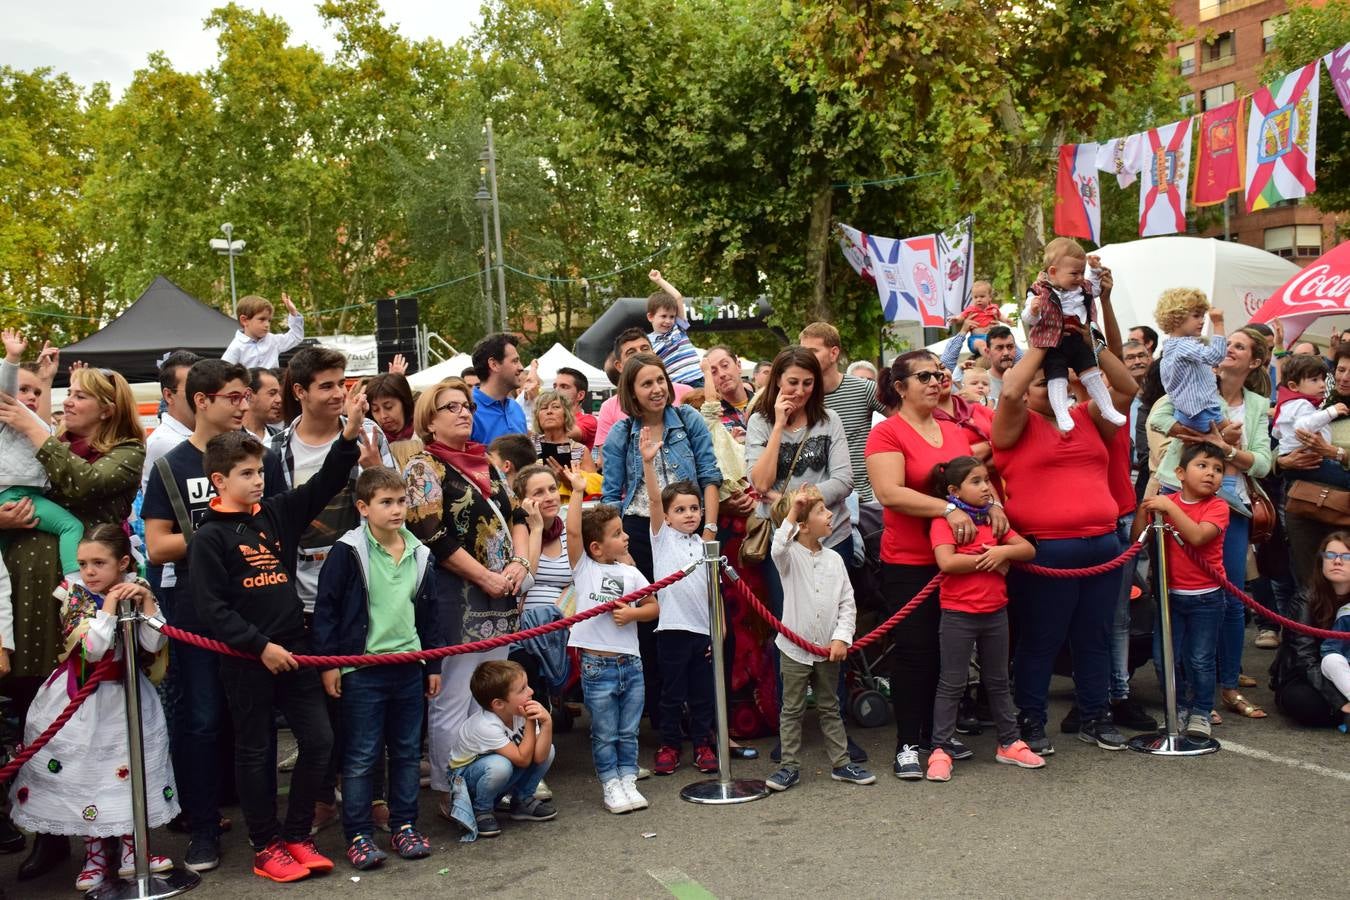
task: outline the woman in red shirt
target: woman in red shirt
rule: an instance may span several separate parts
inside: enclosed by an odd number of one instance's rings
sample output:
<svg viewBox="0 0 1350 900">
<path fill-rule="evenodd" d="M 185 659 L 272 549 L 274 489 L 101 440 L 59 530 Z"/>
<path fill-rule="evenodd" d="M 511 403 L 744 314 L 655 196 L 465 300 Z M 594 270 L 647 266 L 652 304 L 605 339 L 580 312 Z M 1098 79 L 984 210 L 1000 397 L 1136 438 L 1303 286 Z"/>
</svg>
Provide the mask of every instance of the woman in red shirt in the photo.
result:
<svg viewBox="0 0 1350 900">
<path fill-rule="evenodd" d="M 1037 543 L 1037 565 L 1064 569 L 1094 566 L 1111 560 L 1121 553 L 1115 529 L 1121 505 L 1113 496 L 1108 475 L 1109 445 L 1118 429 L 1104 419 L 1094 402 L 1074 406 L 1070 414 L 1079 427 L 1061 433 L 1049 403 L 1041 348 L 1031 348 L 1005 376 L 992 434 L 994 460 L 1003 479 L 1008 519 L 1017 531 Z M 1080 715 L 1080 739 L 1113 750 L 1124 749 L 1124 741 L 1112 721 L 1108 695 L 1111 666 L 1110 640 L 1123 568 L 1087 578 L 1052 578 L 1015 570 L 1007 578 L 1017 634 L 1013 673 L 1022 739 L 1040 756 L 1054 752 L 1045 731 L 1048 689 L 1057 653 L 1068 636 L 1074 661 L 1075 694 Z M 1137 389 L 1134 379 L 1116 356 L 1103 349 L 1097 357 L 1117 411 L 1126 414 Z"/>
<path fill-rule="evenodd" d="M 943 517 L 949 523 L 957 540 L 963 543 L 975 536 L 975 524 L 965 512 L 928 492 L 934 466 L 971 453 L 970 443 L 960 426 L 934 417 L 944 383 L 949 385 L 949 376 L 928 351 L 920 350 L 902 354 L 879 378 L 878 389 L 882 402 L 898 412 L 872 430 L 866 445 L 867 471 L 877 499 L 884 507 L 881 552 L 885 596 L 889 615 L 913 598 L 939 572 L 928 535 L 932 519 Z M 931 739 L 934 702 L 939 673 L 938 627 L 941 615 L 936 596 L 929 597 L 891 632 L 891 689 L 897 729 L 897 748 L 893 769 L 897 777 L 916 780 L 924 778 L 917 751 Z M 991 516 L 995 532 L 1001 536 L 1009 525 L 1001 507 L 995 507 Z"/>
</svg>

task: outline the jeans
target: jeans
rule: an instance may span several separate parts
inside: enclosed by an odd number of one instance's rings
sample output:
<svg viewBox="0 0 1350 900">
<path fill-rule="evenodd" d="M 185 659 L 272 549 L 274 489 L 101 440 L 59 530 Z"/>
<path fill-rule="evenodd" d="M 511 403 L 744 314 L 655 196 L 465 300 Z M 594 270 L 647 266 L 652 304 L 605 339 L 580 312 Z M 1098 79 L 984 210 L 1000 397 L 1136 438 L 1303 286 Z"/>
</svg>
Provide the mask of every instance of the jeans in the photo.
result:
<svg viewBox="0 0 1350 900">
<path fill-rule="evenodd" d="M 906 745 L 916 747 L 931 739 L 934 703 L 939 676 L 939 637 L 940 607 L 936 590 L 891 631 L 891 692 L 897 731 L 897 748 Z M 887 616 L 892 615 L 913 598 L 938 572 L 937 567 L 884 563 L 882 574 Z M 961 664 L 967 665 L 969 655 Z"/>
<path fill-rule="evenodd" d="M 934 746 L 947 746 L 953 738 L 960 701 L 966 691 L 971 653 L 978 646 L 981 683 L 986 691 L 990 709 L 996 725 L 999 745 L 1006 747 L 1020 738 L 1008 681 L 1009 626 L 1006 608 L 996 612 L 976 614 L 952 610 L 941 611 L 940 638 L 942 667 L 934 705 L 932 738 Z"/>
<path fill-rule="evenodd" d="M 1214 707 L 1216 660 L 1216 645 L 1226 612 L 1226 591 L 1216 590 L 1197 595 L 1169 593 L 1170 616 L 1176 673 L 1178 714 L 1183 728 L 1187 712 L 1207 717 Z M 1163 678 L 1162 628 L 1158 627 L 1154 634 L 1154 660 L 1160 683 Z"/>
<path fill-rule="evenodd" d="M 1225 592 L 1222 622 L 1217 635 L 1217 673 L 1220 686 L 1226 690 L 1237 690 L 1245 638 L 1245 608 L 1238 596 Z M 1234 585 L 1245 586 L 1250 528 L 1250 518 L 1232 514 L 1223 539 L 1224 574 Z"/>
<path fill-rule="evenodd" d="M 659 663 L 661 672 L 660 731 L 663 745 L 678 748 L 683 744 L 682 728 L 686 702 L 689 714 L 689 737 L 695 747 L 714 744 L 714 727 L 715 709 L 713 664 L 709 656 L 710 636 L 677 629 L 656 632 Z"/>
<path fill-rule="evenodd" d="M 833 768 L 839 768 L 848 764 L 847 738 L 842 721 L 835 691 L 839 677 L 839 664 L 821 660 L 808 664 L 798 662 L 785 654 L 781 660 L 784 687 L 780 717 L 781 760 L 783 767 L 795 770 L 800 769 L 801 723 L 805 708 L 808 684 L 814 686 L 817 712 L 826 750 Z"/>
<path fill-rule="evenodd" d="M 415 825 L 420 781 L 421 736 L 424 713 L 423 667 L 417 663 L 361 667 L 342 676 L 339 704 L 344 738 L 341 766 L 343 828 L 348 842 L 358 834 L 372 836 L 374 827 L 371 814 L 376 767 L 382 764 L 386 747 L 389 761 L 388 800 L 390 830 L 395 833 L 404 825 Z"/>
<path fill-rule="evenodd" d="M 661 676 L 655 629 L 658 622 L 649 620 L 637 623 L 640 656 L 645 674 L 644 691 L 644 713 L 649 717 L 654 728 L 660 730 Z M 629 539 L 629 551 L 635 566 L 650 581 L 654 581 L 649 517 L 626 515 L 622 517 L 622 525 Z"/>
<path fill-rule="evenodd" d="M 428 752 L 431 765 L 431 787 L 433 791 L 449 793 L 450 787 L 447 775 L 452 750 L 460 728 L 467 719 L 478 714 L 481 708 L 470 692 L 470 680 L 475 669 L 483 662 L 508 659 L 509 647 L 499 647 L 488 650 L 445 657 L 441 662 L 442 687 L 440 693 L 428 702 Z"/>
<path fill-rule="evenodd" d="M 1194 416 L 1187 415 L 1178 410 L 1174 410 L 1174 416 L 1177 422 L 1183 426 L 1201 433 L 1209 433 L 1213 425 L 1217 424 L 1221 426 L 1225 424 L 1227 420 L 1225 412 L 1221 409 L 1216 401 L 1213 406 L 1203 409 Z"/>
<path fill-rule="evenodd" d="M 1110 644 L 1121 569 L 1085 578 L 1054 578 L 1012 569 L 1007 580 L 1018 634 L 1014 662 L 1014 700 L 1024 721 L 1044 725 L 1047 720 L 1048 691 L 1056 657 L 1067 635 L 1073 657 L 1075 694 L 1083 723 L 1109 716 Z M 1036 564 L 1051 568 L 1081 568 L 1108 562 L 1119 554 L 1119 545 L 1113 530 L 1093 537 L 1039 540 L 1037 548 Z"/>
<path fill-rule="evenodd" d="M 498 800 L 509 793 L 513 799 L 528 800 L 534 796 L 539 784 L 547 773 L 554 759 L 555 749 L 550 747 L 547 759 L 541 763 L 533 763 L 524 767 L 517 767 L 507 758 L 496 753 L 484 754 L 466 766 L 456 769 L 453 774 L 464 777 L 475 815 L 491 814 Z"/>
<path fill-rule="evenodd" d="M 235 729 L 235 762 L 238 793 L 253 848 L 261 849 L 278 837 L 290 843 L 308 839 L 315 808 L 331 756 L 333 737 L 318 670 L 309 667 L 273 675 L 257 661 L 221 657 L 220 673 Z M 283 712 L 300 747 L 292 776 L 285 824 L 278 823 L 271 738 L 276 708 Z"/>
<path fill-rule="evenodd" d="M 1122 568 L 1123 575 L 1117 598 L 1111 633 L 1111 675 L 1109 697 L 1113 703 L 1129 698 L 1129 651 L 1131 622 L 1130 607 L 1136 562 L 1132 560 Z M 1130 514 L 1118 520 L 1117 537 L 1122 553 L 1131 547 L 1130 533 L 1134 515 Z"/>
<path fill-rule="evenodd" d="M 644 698 L 644 674 L 640 658 L 631 655 L 605 656 L 581 650 L 581 679 L 584 701 L 591 718 L 591 741 L 594 764 L 601 784 L 628 775 L 636 776 L 638 769 L 638 733 L 642 717 Z"/>
</svg>

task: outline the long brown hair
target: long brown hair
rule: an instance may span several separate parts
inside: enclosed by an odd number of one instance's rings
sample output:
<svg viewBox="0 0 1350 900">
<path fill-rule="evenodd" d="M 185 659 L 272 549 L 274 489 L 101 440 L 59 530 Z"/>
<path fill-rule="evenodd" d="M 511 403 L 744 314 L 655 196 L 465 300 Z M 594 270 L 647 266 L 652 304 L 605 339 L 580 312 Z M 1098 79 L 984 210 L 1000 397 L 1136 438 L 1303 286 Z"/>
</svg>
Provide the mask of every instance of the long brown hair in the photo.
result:
<svg viewBox="0 0 1350 900">
<path fill-rule="evenodd" d="M 812 427 L 826 419 L 822 370 L 813 352 L 801 346 L 795 345 L 785 348 L 774 358 L 766 385 L 749 410 L 751 415 L 758 413 L 772 425 L 775 415 L 775 406 L 779 392 L 779 382 L 785 370 L 792 367 L 803 368 L 813 375 L 813 389 L 803 409 L 806 414 L 808 427 Z"/>
<path fill-rule="evenodd" d="M 1328 535 L 1319 546 L 1309 591 L 1308 610 L 1308 623 L 1318 628 L 1329 629 L 1334 620 L 1337 609 L 1346 602 L 1350 602 L 1350 597 L 1342 598 L 1336 594 L 1331 584 L 1324 575 L 1322 554 L 1332 542 L 1340 542 L 1350 550 L 1350 532 L 1337 530 Z"/>
<path fill-rule="evenodd" d="M 105 453 L 117 445 L 130 440 L 145 443 L 145 433 L 141 425 L 134 398 L 129 386 L 121 374 L 111 370 L 86 367 L 71 372 L 71 388 L 77 388 L 91 395 L 101 406 L 109 411 L 108 417 L 100 421 L 93 432 L 86 436 L 91 447 L 100 453 Z"/>
<path fill-rule="evenodd" d="M 637 399 L 635 385 L 638 375 L 642 368 L 653 366 L 660 368 L 666 383 L 667 390 L 666 407 L 673 405 L 675 398 L 674 388 L 664 364 L 657 354 L 643 351 L 630 357 L 623 363 L 618 385 L 618 394 L 621 410 L 629 417 L 640 421 L 643 411 Z"/>
</svg>

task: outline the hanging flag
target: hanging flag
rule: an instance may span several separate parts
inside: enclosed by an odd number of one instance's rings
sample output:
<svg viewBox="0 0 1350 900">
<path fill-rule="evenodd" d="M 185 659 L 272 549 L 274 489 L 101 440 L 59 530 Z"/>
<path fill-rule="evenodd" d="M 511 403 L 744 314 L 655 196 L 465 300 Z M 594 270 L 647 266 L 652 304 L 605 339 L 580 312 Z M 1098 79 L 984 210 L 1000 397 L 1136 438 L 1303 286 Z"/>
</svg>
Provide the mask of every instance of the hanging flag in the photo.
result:
<svg viewBox="0 0 1350 900">
<path fill-rule="evenodd" d="M 944 313 L 948 319 L 959 315 L 970 303 L 973 284 L 973 229 L 974 215 L 965 218 L 937 236 L 942 278 Z"/>
<path fill-rule="evenodd" d="M 839 243 L 844 256 L 856 273 L 869 282 L 875 283 L 875 276 L 871 268 L 866 246 L 867 236 L 851 226 L 840 223 L 839 227 Z"/>
<path fill-rule="evenodd" d="M 1184 232 L 1186 225 L 1185 214 L 1186 190 L 1191 148 L 1191 118 L 1144 132 L 1149 150 L 1148 163 L 1143 169 L 1140 184 L 1140 207 L 1139 234 L 1144 237 Z"/>
<path fill-rule="evenodd" d="M 877 290 L 887 322 L 914 321 L 925 327 L 944 328 L 948 322 L 943 284 L 943 254 L 939 239 L 941 235 L 931 234 L 912 238 L 896 239 L 867 234 L 866 244 L 876 278 Z"/>
<path fill-rule="evenodd" d="M 1317 109 L 1319 94 L 1319 59 L 1285 75 L 1271 84 L 1260 87 L 1252 96 L 1247 128 L 1246 149 L 1246 205 L 1249 212 L 1267 208 L 1280 201 L 1303 197 L 1315 191 L 1315 166 Z"/>
<path fill-rule="evenodd" d="M 1192 190 L 1192 204 L 1198 207 L 1215 205 L 1224 202 L 1229 194 L 1243 189 L 1243 166 L 1242 161 L 1243 139 L 1241 129 L 1242 109 L 1246 98 L 1230 102 L 1206 111 L 1201 118 L 1199 129 L 1199 146 L 1196 163 L 1197 171 Z"/>
<path fill-rule="evenodd" d="M 1088 239 L 1100 246 L 1100 187 L 1097 174 L 1097 159 L 1098 145 L 1094 143 L 1079 144 L 1067 144 L 1059 146 L 1059 162 L 1056 183 L 1056 200 L 1054 214 L 1054 230 L 1057 235 Z"/>
<path fill-rule="evenodd" d="M 1325 55 L 1323 59 L 1334 88 L 1344 111 L 1350 117 L 1350 43 L 1347 44 Z"/>
<path fill-rule="evenodd" d="M 1146 162 L 1147 142 L 1143 133 L 1118 138 L 1114 138 L 1098 146 L 1096 166 L 1099 170 L 1114 173 L 1117 177 L 1119 187 L 1126 188 L 1133 184 Z"/>
</svg>

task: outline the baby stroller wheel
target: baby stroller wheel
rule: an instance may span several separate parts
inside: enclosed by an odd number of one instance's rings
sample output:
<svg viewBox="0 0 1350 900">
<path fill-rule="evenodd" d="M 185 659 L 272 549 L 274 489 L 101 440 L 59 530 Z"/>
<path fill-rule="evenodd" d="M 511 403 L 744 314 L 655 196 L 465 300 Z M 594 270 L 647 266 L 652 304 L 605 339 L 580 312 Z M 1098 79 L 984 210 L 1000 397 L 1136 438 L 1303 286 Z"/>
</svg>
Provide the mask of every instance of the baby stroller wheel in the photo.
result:
<svg viewBox="0 0 1350 900">
<path fill-rule="evenodd" d="M 864 689 L 853 693 L 850 702 L 850 713 L 855 722 L 860 726 L 866 728 L 873 728 L 882 726 L 888 723 L 891 718 L 890 702 L 878 691 L 869 689 Z"/>
</svg>

